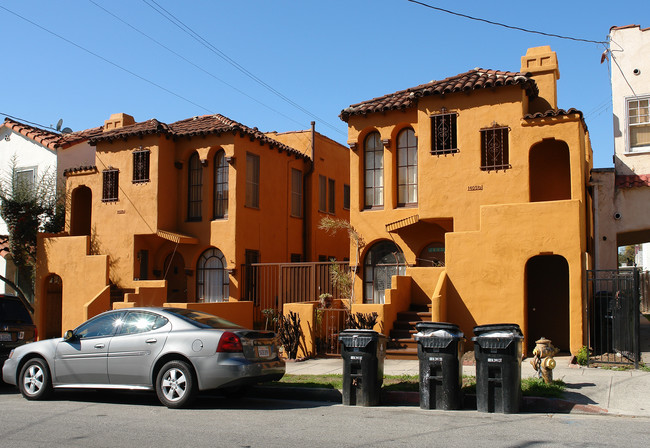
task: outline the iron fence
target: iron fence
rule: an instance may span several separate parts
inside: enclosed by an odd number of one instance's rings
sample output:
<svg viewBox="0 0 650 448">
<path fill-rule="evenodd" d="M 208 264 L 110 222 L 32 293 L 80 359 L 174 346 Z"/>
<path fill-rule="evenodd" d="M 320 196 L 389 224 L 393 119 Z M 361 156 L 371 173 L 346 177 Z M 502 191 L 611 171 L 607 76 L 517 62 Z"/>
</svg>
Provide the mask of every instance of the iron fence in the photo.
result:
<svg viewBox="0 0 650 448">
<path fill-rule="evenodd" d="M 241 266 L 243 290 L 242 299 L 254 302 L 254 320 L 257 326 L 263 325 L 272 309 L 275 313 L 281 313 L 284 303 L 294 303 L 318 301 L 321 294 L 328 293 L 335 299 L 344 298 L 344 292 L 332 284 L 333 265 L 337 265 L 345 272 L 349 272 L 349 262 L 319 262 L 315 263 L 256 263 Z"/>
<path fill-rule="evenodd" d="M 587 271 L 587 286 L 589 341 L 589 364 L 633 364 L 638 369 L 639 357 L 639 325 L 640 293 L 639 282 L 640 276 L 637 268 L 628 270 Z"/>
</svg>

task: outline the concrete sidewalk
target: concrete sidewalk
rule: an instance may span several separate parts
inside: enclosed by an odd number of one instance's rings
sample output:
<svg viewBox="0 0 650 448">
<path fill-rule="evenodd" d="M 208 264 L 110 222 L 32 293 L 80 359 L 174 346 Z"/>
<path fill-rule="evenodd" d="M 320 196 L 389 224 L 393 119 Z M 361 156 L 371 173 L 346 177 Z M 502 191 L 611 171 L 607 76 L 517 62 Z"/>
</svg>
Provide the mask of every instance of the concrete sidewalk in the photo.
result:
<svg viewBox="0 0 650 448">
<path fill-rule="evenodd" d="M 599 368 L 589 368 L 570 364 L 570 357 L 557 357 L 557 366 L 554 370 L 554 379 L 563 380 L 567 386 L 563 400 L 547 400 L 552 412 L 554 405 L 564 411 L 589 412 L 650 417 L 650 372 L 642 370 L 634 370 L 618 371 Z M 322 374 L 342 374 L 342 358 L 329 358 L 287 363 L 287 374 L 317 375 Z M 387 359 L 384 365 L 384 375 L 419 375 L 419 360 L 393 360 Z M 641 344 L 642 360 L 650 366 L 650 322 L 641 316 Z M 522 379 L 537 375 L 528 358 L 522 362 Z M 475 366 L 463 366 L 463 375 L 475 375 Z"/>
<path fill-rule="evenodd" d="M 574 409 L 579 412 L 643 416 L 650 417 L 650 372 L 639 370 L 616 371 L 598 368 L 590 368 L 569 364 L 570 357 L 557 357 L 557 366 L 554 370 L 554 378 L 563 380 L 567 386 L 564 396 L 564 403 L 548 403 L 550 413 L 555 405 L 564 411 Z M 326 374 L 342 374 L 342 361 L 339 357 L 327 359 L 313 359 L 300 362 L 287 362 L 287 374 L 317 375 Z M 411 360 L 388 360 L 384 364 L 384 375 L 419 375 L 419 362 Z M 528 359 L 522 361 L 522 378 L 532 377 L 536 374 Z M 463 366 L 463 375 L 475 375 L 475 366 Z M 650 354 L 645 358 L 650 360 Z"/>
</svg>

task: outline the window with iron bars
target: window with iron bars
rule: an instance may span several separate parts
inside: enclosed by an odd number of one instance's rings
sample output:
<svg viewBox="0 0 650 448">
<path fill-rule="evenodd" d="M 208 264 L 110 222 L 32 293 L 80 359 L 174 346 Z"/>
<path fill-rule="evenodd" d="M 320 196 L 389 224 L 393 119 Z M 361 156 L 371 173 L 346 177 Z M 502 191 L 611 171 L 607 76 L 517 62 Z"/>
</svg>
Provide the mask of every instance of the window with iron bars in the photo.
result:
<svg viewBox="0 0 650 448">
<path fill-rule="evenodd" d="M 481 136 L 481 170 L 486 171 L 490 171 L 503 170 L 511 168 L 509 161 L 509 151 L 508 138 L 509 128 L 496 125 L 494 127 L 480 130 Z"/>
<path fill-rule="evenodd" d="M 110 167 L 103 171 L 103 183 L 102 202 L 113 202 L 118 201 L 119 177 L 119 170 Z"/>
<path fill-rule="evenodd" d="M 138 150 L 133 152 L 133 183 L 142 183 L 150 181 L 149 173 L 150 169 L 150 150 Z"/>
<path fill-rule="evenodd" d="M 450 154 L 459 152 L 457 141 L 457 114 L 453 113 L 444 113 L 431 116 L 432 132 L 432 137 L 431 154 L 436 155 Z"/>
</svg>

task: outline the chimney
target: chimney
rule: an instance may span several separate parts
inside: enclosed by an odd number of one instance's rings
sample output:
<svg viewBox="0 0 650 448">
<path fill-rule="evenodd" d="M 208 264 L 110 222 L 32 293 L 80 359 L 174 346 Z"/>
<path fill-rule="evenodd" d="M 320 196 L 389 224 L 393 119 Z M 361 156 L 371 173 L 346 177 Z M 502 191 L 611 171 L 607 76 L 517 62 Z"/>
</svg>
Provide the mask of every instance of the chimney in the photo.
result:
<svg viewBox="0 0 650 448">
<path fill-rule="evenodd" d="M 123 113 L 118 113 L 116 114 L 112 114 L 108 120 L 105 120 L 104 131 L 121 128 L 125 126 L 135 124 L 135 121 L 133 117 L 127 114 Z"/>
<path fill-rule="evenodd" d="M 529 103 L 529 113 L 544 112 L 548 110 L 557 108 L 557 82 L 560 78 L 559 68 L 556 53 L 551 50 L 550 46 L 541 46 L 528 49 L 526 55 L 521 58 L 521 72 L 530 74 L 535 81 L 539 89 L 539 97 Z"/>
</svg>

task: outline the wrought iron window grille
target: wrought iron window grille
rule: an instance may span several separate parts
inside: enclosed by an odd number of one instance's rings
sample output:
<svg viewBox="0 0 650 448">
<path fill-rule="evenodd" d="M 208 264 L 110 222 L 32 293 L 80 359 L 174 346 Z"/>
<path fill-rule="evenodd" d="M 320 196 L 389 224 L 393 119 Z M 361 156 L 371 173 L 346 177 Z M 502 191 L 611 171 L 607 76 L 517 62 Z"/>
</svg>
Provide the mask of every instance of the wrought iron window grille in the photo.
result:
<svg viewBox="0 0 650 448">
<path fill-rule="evenodd" d="M 511 128 L 498 125 L 495 121 L 492 127 L 481 129 L 481 170 L 486 171 L 494 171 L 510 169 L 512 167 L 509 161 L 509 144 L 508 135 Z"/>
<path fill-rule="evenodd" d="M 457 153 L 459 152 L 457 140 L 457 113 L 446 113 L 443 107 L 443 113 L 434 115 L 431 116 L 432 134 L 432 142 L 430 154 L 434 155 L 443 155 Z"/>
</svg>

